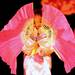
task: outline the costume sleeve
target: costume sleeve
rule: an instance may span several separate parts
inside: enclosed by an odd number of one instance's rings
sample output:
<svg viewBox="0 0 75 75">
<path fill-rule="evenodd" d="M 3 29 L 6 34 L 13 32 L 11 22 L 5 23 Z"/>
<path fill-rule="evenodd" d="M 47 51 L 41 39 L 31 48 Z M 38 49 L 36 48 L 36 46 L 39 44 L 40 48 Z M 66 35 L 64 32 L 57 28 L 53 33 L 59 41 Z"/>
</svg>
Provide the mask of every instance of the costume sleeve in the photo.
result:
<svg viewBox="0 0 75 75">
<path fill-rule="evenodd" d="M 55 36 L 56 35 L 55 43 L 54 46 L 53 46 L 57 53 L 58 51 L 59 55 L 60 53 L 61 59 L 64 63 L 64 66 L 67 73 L 70 72 L 71 69 L 75 67 L 75 40 L 73 32 L 71 28 L 64 15 L 57 9 L 51 6 L 47 5 L 43 7 L 43 16 L 49 23 L 50 21 L 50 23 L 55 30 L 56 32 Z"/>
<path fill-rule="evenodd" d="M 6 24 L 2 30 L 1 32 L 0 30 L 0 55 L 4 62 L 5 62 L 10 66 L 11 72 L 12 74 L 16 74 L 16 67 L 17 69 L 16 65 L 17 67 L 16 63 L 16 59 L 20 52 L 21 52 L 21 47 L 22 49 L 23 44 L 20 37 L 20 34 L 25 24 L 26 20 L 30 18 L 31 15 L 32 17 L 32 15 L 31 13 L 29 17 L 28 14 L 29 16 L 27 8 L 28 10 L 28 8 L 31 9 L 29 7 L 33 8 L 32 7 L 32 4 L 27 4 L 29 5 L 25 5 L 21 8 L 20 8 L 16 14 L 17 15 L 13 15 L 15 16 L 11 18 L 13 19 L 9 20 L 8 24 Z M 32 8 L 31 10 L 32 12 Z"/>
<path fill-rule="evenodd" d="M 72 70 L 75 66 L 75 40 L 73 32 L 68 22 L 65 17 L 62 13 L 58 11 L 59 16 L 58 14 L 57 18 L 55 22 L 56 26 L 55 26 L 57 33 L 55 44 L 55 48 L 57 51 L 57 53 L 58 51 L 61 57 L 64 62 L 64 66 L 67 73 L 71 71 L 71 68 Z M 58 23 L 58 24 L 57 25 L 57 23 Z"/>
</svg>

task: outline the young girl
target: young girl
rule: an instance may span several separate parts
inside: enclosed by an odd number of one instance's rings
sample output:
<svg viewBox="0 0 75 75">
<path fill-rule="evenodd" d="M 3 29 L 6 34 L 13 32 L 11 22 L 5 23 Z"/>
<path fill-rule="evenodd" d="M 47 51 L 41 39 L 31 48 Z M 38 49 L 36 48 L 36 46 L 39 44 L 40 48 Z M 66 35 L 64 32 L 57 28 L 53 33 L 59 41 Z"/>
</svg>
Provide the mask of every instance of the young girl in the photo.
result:
<svg viewBox="0 0 75 75">
<path fill-rule="evenodd" d="M 23 31 L 22 34 L 22 40 L 24 43 L 24 47 L 23 45 L 22 51 L 23 51 L 25 55 L 24 62 L 24 68 L 26 75 L 36 75 L 34 74 L 39 75 L 51 75 L 51 58 L 50 56 L 52 52 L 53 52 L 52 47 L 54 40 L 54 34 L 52 28 L 51 28 L 45 23 L 44 22 L 41 16 L 42 15 L 36 14 L 35 14 L 34 18 L 29 21 L 29 25 L 28 23 L 26 23 L 27 25 Z"/>
</svg>

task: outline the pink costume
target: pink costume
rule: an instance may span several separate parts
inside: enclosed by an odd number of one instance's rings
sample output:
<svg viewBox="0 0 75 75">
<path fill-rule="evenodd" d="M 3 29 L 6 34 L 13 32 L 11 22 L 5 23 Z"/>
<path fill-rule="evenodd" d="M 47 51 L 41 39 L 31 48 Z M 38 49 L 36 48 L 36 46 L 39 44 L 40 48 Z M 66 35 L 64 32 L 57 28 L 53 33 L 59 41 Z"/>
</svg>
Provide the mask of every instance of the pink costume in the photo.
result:
<svg viewBox="0 0 75 75">
<path fill-rule="evenodd" d="M 2 30 L 1 32 L 0 30 L 0 56 L 2 57 L 3 61 L 7 63 L 10 67 L 11 69 L 11 73 L 16 74 L 16 67 L 17 69 L 16 60 L 17 56 L 19 55 L 23 46 L 23 43 L 21 39 L 20 33 L 21 33 L 26 21 L 34 16 L 33 10 L 32 6 L 33 8 L 33 3 L 32 3 L 25 5 L 19 10 L 18 11 L 14 17 L 9 21 L 7 25 L 6 24 Z M 56 32 L 56 36 L 55 43 L 53 47 L 60 56 L 62 61 L 64 62 L 64 66 L 67 73 L 70 72 L 71 69 L 75 67 L 75 40 L 74 35 L 69 25 L 69 24 L 66 19 L 64 15 L 57 9 L 49 5 L 43 5 L 42 12 L 44 20 L 45 18 L 49 23 L 50 21 L 50 23 L 55 30 Z"/>
<path fill-rule="evenodd" d="M 43 18 L 42 21 L 41 25 L 43 25 L 37 30 L 34 26 L 34 19 L 30 19 L 32 20 L 28 20 L 27 24 L 26 22 L 27 27 L 26 25 L 21 34 L 21 38 L 23 42 L 24 46 L 23 46 L 22 50 L 26 52 L 26 51 L 30 51 L 31 54 L 30 55 L 26 55 L 24 59 L 24 67 L 26 75 L 36 75 L 34 74 L 39 75 L 51 75 L 51 69 L 50 71 L 51 67 L 51 60 L 50 56 L 43 56 L 43 61 L 42 63 L 39 63 L 42 59 L 40 59 L 41 57 L 40 58 L 41 52 L 40 50 L 45 51 L 49 51 L 47 50 L 51 51 L 50 50 L 53 46 L 54 39 L 53 36 L 53 32 L 52 28 L 48 27 L 48 25 L 47 24 L 43 22 Z M 48 54 L 47 52 L 46 54 Z"/>
</svg>

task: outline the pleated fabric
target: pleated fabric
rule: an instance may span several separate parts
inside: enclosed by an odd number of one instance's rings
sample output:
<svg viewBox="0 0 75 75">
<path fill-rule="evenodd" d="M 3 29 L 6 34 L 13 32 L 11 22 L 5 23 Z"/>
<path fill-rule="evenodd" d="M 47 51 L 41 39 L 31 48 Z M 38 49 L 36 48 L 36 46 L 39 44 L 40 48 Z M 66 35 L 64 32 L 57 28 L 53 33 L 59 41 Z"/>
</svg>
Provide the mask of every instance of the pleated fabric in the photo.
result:
<svg viewBox="0 0 75 75">
<path fill-rule="evenodd" d="M 1 56 L 3 61 L 7 63 L 10 67 L 11 69 L 11 73 L 16 74 L 17 63 L 16 62 L 17 57 L 20 53 L 23 46 L 23 44 L 21 40 L 21 36 L 20 35 L 23 29 L 23 26 L 24 28 L 26 24 L 25 24 L 27 20 L 34 17 L 33 8 L 33 3 L 28 3 L 30 4 L 25 5 L 19 9 L 16 13 L 9 21 L 0 32 L 0 56 Z M 61 58 L 60 59 L 64 62 L 64 66 L 67 73 L 71 71 L 70 70 L 74 67 L 75 67 L 75 38 L 71 28 L 70 27 L 70 26 L 68 22 L 63 14 L 64 13 L 61 13 L 58 9 L 53 7 L 53 6 L 43 4 L 42 12 L 43 16 L 42 17 L 47 21 L 49 21 L 47 22 L 51 24 L 54 29 L 56 33 L 55 36 L 56 36 L 55 41 L 55 43 L 53 47 L 56 51 L 57 52 L 58 52 Z"/>
</svg>

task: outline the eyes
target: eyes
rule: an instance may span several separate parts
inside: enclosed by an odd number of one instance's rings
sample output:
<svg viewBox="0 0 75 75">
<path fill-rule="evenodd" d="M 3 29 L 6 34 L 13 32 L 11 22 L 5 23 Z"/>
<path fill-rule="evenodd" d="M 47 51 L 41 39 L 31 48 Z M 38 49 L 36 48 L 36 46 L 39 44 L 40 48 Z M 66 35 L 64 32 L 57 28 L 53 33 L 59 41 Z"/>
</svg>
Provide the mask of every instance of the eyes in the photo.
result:
<svg viewBox="0 0 75 75">
<path fill-rule="evenodd" d="M 42 17 L 38 15 L 35 15 L 34 18 L 34 24 L 36 27 L 40 27 L 42 22 Z"/>
<path fill-rule="evenodd" d="M 34 20 L 34 24 L 41 23 L 42 23 L 42 20 L 36 20 L 38 19 Z"/>
</svg>

